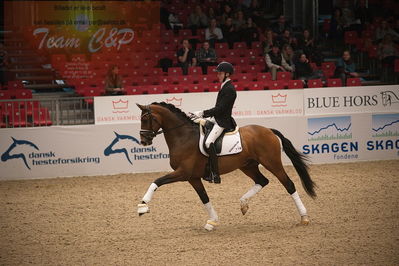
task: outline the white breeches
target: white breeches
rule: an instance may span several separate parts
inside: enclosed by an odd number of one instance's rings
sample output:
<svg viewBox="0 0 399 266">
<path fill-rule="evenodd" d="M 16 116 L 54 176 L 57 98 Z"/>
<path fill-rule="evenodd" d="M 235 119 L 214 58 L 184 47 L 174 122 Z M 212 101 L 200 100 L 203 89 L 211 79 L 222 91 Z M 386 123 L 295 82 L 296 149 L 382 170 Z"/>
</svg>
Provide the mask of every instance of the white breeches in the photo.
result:
<svg viewBox="0 0 399 266">
<path fill-rule="evenodd" d="M 215 122 L 214 126 L 209 135 L 205 143 L 205 145 L 208 149 L 209 148 L 210 144 L 215 142 L 217 138 L 221 135 L 224 129 L 224 128 L 221 127 Z"/>
</svg>

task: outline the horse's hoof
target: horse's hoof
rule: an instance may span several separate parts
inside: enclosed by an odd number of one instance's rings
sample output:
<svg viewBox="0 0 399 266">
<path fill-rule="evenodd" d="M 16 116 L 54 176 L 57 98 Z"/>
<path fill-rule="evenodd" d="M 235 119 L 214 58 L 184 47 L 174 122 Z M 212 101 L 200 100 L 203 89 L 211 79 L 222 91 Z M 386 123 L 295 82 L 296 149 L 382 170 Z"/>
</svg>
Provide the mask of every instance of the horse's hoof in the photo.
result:
<svg viewBox="0 0 399 266">
<path fill-rule="evenodd" d="M 247 212 L 249 208 L 248 202 L 246 201 L 241 201 L 241 211 L 244 216 Z"/>
<path fill-rule="evenodd" d="M 309 216 L 302 216 L 301 219 L 301 223 L 300 221 L 299 225 L 306 225 L 304 226 L 309 225 L 310 221 L 308 217 Z"/>
<path fill-rule="evenodd" d="M 139 216 L 141 216 L 146 213 L 149 213 L 150 211 L 149 207 L 147 206 L 149 205 L 142 203 L 144 204 L 138 204 L 138 212 Z"/>
<path fill-rule="evenodd" d="M 207 231 L 212 231 L 215 227 L 217 224 L 215 221 L 210 220 L 209 219 L 204 227 Z"/>
</svg>

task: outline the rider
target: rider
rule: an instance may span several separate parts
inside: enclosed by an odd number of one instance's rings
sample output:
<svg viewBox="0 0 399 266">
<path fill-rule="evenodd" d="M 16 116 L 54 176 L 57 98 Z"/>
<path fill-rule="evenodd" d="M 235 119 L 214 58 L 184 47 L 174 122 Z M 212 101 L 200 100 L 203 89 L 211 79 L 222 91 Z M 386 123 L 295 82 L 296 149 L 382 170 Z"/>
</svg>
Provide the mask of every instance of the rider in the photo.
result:
<svg viewBox="0 0 399 266">
<path fill-rule="evenodd" d="M 209 135 L 204 145 L 209 149 L 210 176 L 204 180 L 216 183 L 220 183 L 221 181 L 218 170 L 218 165 L 216 151 L 214 144 L 215 140 L 221 135 L 224 130 L 228 131 L 235 130 L 236 124 L 232 116 L 232 110 L 237 95 L 234 87 L 230 79 L 230 77 L 234 71 L 232 64 L 225 62 L 221 62 L 216 69 L 218 79 L 221 83 L 221 86 L 217 96 L 215 107 L 207 110 L 194 112 L 192 113 L 198 117 L 213 117 L 214 126 Z"/>
</svg>

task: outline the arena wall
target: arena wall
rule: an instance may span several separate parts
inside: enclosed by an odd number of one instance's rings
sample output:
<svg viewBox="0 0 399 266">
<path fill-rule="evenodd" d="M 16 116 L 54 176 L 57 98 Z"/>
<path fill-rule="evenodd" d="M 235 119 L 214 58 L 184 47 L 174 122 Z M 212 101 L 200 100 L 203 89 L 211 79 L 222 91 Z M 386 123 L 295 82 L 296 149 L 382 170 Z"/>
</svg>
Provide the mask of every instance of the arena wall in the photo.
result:
<svg viewBox="0 0 399 266">
<path fill-rule="evenodd" d="M 146 104 L 162 101 L 172 103 L 186 112 L 211 108 L 215 101 L 217 93 L 189 94 L 174 94 L 102 97 L 94 98 L 96 125 L 76 126 L 58 126 L 34 128 L 0 129 L 0 152 L 1 156 L 0 169 L 0 180 L 102 175 L 114 174 L 165 171 L 170 170 L 168 148 L 162 135 L 155 138 L 153 145 L 146 147 L 139 145 L 140 111 L 134 103 Z M 235 107 L 233 112 L 239 126 L 254 124 L 277 129 L 292 141 L 299 151 L 308 154 L 313 164 L 395 159 L 399 159 L 399 86 L 374 86 L 372 87 L 357 87 L 292 90 L 239 92 Z M 284 164 L 290 164 L 289 160 L 284 156 Z"/>
</svg>

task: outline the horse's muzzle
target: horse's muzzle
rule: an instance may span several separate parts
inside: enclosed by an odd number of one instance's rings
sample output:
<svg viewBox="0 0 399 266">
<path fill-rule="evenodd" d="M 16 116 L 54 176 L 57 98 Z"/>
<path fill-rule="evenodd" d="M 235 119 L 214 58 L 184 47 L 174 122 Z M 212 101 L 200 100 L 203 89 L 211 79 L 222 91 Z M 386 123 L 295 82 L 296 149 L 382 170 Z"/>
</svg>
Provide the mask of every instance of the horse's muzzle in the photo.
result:
<svg viewBox="0 0 399 266">
<path fill-rule="evenodd" d="M 146 146 L 151 145 L 152 144 L 152 140 L 142 140 L 140 141 L 141 145 Z"/>
<path fill-rule="evenodd" d="M 141 142 L 140 140 L 141 145 L 146 146 L 151 145 L 152 143 L 153 138 L 157 135 L 152 132 L 153 131 L 145 130 L 141 130 L 140 132 Z"/>
</svg>

